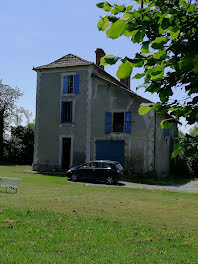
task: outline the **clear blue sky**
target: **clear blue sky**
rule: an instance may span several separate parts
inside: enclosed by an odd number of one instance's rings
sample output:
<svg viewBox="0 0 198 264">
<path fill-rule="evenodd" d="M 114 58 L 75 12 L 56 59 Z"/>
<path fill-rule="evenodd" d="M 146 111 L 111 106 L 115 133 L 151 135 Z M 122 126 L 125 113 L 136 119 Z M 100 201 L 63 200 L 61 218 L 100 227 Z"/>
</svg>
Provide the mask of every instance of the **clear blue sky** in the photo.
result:
<svg viewBox="0 0 198 264">
<path fill-rule="evenodd" d="M 138 50 L 138 46 L 131 43 L 129 39 L 123 37 L 116 40 L 112 40 L 107 38 L 104 32 L 99 32 L 97 28 L 97 23 L 102 12 L 96 6 L 97 0 L 74 0 L 70 1 L 66 0 L 38 0 L 30 1 L 20 0 L 16 1 L 12 0 L 8 0 L 1 3 L 1 15 L 0 30 L 1 34 L 0 49 L 0 79 L 2 79 L 4 84 L 8 84 L 12 87 L 19 87 L 23 94 L 18 104 L 24 108 L 30 110 L 35 116 L 36 80 L 36 72 L 32 71 L 33 66 L 39 66 L 53 61 L 69 53 L 75 54 L 87 60 L 95 62 L 95 52 L 96 48 L 103 48 L 107 54 L 132 57 Z M 138 90 L 137 93 L 153 101 L 157 101 L 158 97 L 144 92 L 144 90 Z M 115 76 L 118 65 L 105 67 L 106 71 Z M 131 89 L 135 91 L 137 86 L 142 83 L 140 80 L 132 80 L 131 85 Z M 123 3 L 123 0 L 117 0 L 116 3 Z M 189 130 L 183 126 L 182 131 Z M 132 2 L 127 0 L 125 2 Z"/>
</svg>

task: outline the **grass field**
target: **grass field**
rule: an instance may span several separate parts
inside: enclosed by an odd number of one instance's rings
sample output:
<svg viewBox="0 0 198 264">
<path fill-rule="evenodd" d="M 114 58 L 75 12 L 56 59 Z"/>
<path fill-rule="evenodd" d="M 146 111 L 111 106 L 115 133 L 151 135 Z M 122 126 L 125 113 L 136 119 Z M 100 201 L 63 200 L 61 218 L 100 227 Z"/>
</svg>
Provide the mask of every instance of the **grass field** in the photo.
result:
<svg viewBox="0 0 198 264">
<path fill-rule="evenodd" d="M 1 187 L 0 198 L 0 263 L 75 263 L 174 263 L 198 263 L 198 195 L 194 194 L 173 192 L 129 189 L 116 187 L 92 186 L 70 182 L 64 177 L 26 173 L 31 167 L 13 166 L 0 166 L 0 177 L 17 177 L 22 179 L 19 189 L 17 194 L 7 194 Z"/>
</svg>

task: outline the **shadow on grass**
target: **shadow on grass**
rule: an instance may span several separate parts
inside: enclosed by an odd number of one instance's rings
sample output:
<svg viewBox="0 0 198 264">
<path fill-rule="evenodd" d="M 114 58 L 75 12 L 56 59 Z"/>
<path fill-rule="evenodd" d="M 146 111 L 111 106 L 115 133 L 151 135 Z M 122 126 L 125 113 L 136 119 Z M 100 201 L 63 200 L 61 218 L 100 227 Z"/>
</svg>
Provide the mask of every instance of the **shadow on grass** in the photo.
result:
<svg viewBox="0 0 198 264">
<path fill-rule="evenodd" d="M 37 174 L 45 176 L 62 177 L 66 177 L 66 173 L 64 172 L 40 172 Z"/>
<path fill-rule="evenodd" d="M 127 175 L 125 175 L 123 179 L 124 181 L 134 183 L 144 184 L 155 185 L 166 186 L 170 186 L 179 187 L 184 185 L 188 183 L 193 180 L 195 180 L 192 178 L 181 178 L 177 176 L 173 175 L 169 175 L 165 177 L 161 178 L 155 177 L 145 177 L 141 175 L 137 176 Z"/>
<path fill-rule="evenodd" d="M 125 186 L 125 184 L 123 183 L 118 182 L 117 184 L 113 184 L 111 185 L 107 184 L 103 181 L 89 180 L 85 180 L 81 179 L 81 180 L 76 181 L 76 183 L 88 184 L 92 184 L 96 185 L 94 184 L 100 185 L 115 186 Z M 68 181 L 72 182 L 71 178 L 70 180 L 69 178 Z"/>
</svg>

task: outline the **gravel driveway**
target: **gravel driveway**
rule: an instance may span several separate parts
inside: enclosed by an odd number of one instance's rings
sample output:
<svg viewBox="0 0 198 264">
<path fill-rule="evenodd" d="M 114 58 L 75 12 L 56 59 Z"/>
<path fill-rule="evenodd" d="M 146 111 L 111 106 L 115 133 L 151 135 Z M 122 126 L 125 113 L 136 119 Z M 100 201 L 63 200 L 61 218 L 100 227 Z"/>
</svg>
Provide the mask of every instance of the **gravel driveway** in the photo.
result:
<svg viewBox="0 0 198 264">
<path fill-rule="evenodd" d="M 94 183 L 77 182 L 80 184 L 85 184 L 85 186 L 103 186 L 110 187 L 108 186 L 114 187 L 139 189 L 159 190 L 176 191 L 183 191 L 193 193 L 198 193 L 198 181 L 192 181 L 186 184 L 182 185 L 171 185 L 165 186 L 155 185 L 141 184 L 122 181 L 121 181 L 116 185 L 110 185 Z"/>
</svg>

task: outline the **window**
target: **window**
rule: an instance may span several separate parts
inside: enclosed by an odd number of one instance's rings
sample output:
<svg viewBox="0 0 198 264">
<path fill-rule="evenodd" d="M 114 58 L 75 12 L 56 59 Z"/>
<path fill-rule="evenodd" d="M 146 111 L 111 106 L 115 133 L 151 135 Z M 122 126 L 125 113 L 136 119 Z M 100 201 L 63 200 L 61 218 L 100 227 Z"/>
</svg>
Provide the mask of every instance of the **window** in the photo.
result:
<svg viewBox="0 0 198 264">
<path fill-rule="evenodd" d="M 61 122 L 64 123 L 68 122 L 72 122 L 72 101 L 68 101 L 66 102 L 62 102 L 61 107 Z"/>
<path fill-rule="evenodd" d="M 62 86 L 63 84 L 62 91 L 63 95 L 70 94 L 78 94 L 79 92 L 79 74 L 74 74 L 76 75 L 67 75 L 63 76 L 63 82 Z"/>
<path fill-rule="evenodd" d="M 74 77 L 75 76 L 71 75 L 69 76 L 68 77 L 68 93 L 73 93 L 74 85 Z"/>
<path fill-rule="evenodd" d="M 105 132 L 106 134 L 110 134 L 113 132 L 121 132 L 131 134 L 131 122 L 132 124 L 131 116 L 131 112 L 113 112 L 115 113 L 110 112 L 106 112 L 105 115 Z"/>
<path fill-rule="evenodd" d="M 124 112 L 120 112 L 122 113 L 113 113 L 113 132 L 123 132 L 124 130 Z"/>
</svg>

